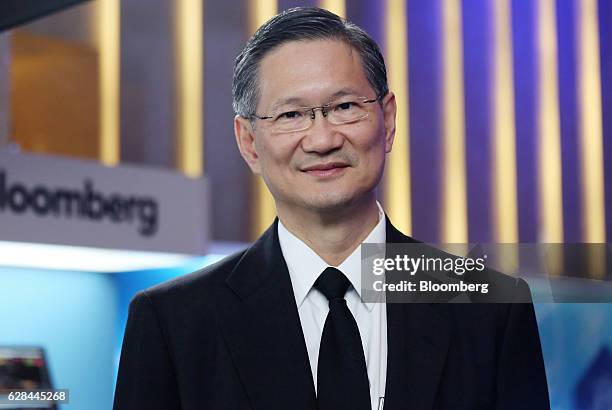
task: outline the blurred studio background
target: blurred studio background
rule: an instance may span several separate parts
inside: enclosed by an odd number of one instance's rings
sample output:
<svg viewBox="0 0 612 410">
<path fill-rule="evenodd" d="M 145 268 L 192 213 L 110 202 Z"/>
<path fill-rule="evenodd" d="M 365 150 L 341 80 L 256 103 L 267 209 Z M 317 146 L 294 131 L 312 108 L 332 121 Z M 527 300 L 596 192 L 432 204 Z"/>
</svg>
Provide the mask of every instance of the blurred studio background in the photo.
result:
<svg viewBox="0 0 612 410">
<path fill-rule="evenodd" d="M 380 199 L 393 223 L 404 232 L 427 242 L 558 243 L 611 243 L 612 234 L 612 0 L 307 0 L 89 0 L 3 0 L 0 6 L 0 390 L 21 378 L 37 386 L 70 389 L 70 403 L 61 409 L 110 409 L 128 303 L 138 290 L 200 268 L 250 244 L 274 219 L 274 207 L 261 182 L 252 176 L 236 149 L 232 128 L 231 83 L 233 60 L 256 27 L 278 12 L 294 6 L 323 6 L 363 27 L 381 45 L 386 59 L 390 86 L 398 100 L 398 128 L 393 152 L 389 159 Z M 553 409 L 612 409 L 612 305 L 604 303 L 542 303 L 536 305 Z M 576 290 L 600 285 L 611 277 L 591 271 L 574 280 Z"/>
</svg>

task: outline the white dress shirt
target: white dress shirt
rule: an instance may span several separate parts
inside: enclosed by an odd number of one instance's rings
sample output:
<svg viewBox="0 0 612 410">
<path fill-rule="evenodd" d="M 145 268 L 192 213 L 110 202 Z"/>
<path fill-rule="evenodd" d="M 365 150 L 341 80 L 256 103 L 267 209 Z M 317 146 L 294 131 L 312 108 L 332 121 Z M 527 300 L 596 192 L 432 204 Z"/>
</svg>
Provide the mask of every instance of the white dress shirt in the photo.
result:
<svg viewBox="0 0 612 410">
<path fill-rule="evenodd" d="M 323 328 L 329 309 L 328 302 L 325 296 L 312 286 L 318 277 L 329 265 L 302 241 L 290 232 L 279 220 L 278 231 L 280 246 L 289 272 L 307 349 L 315 387 L 317 386 L 317 376 L 318 356 Z M 364 303 L 361 298 L 361 248 L 360 246 L 336 268 L 343 272 L 352 284 L 345 296 L 348 307 L 357 322 L 364 351 L 370 388 L 370 394 L 373 410 L 379 409 L 379 399 L 384 396 L 386 380 L 387 354 L 387 336 L 386 307 L 385 303 Z M 386 243 L 386 233 L 385 216 L 379 203 L 379 221 L 363 242 L 368 243 Z"/>
</svg>

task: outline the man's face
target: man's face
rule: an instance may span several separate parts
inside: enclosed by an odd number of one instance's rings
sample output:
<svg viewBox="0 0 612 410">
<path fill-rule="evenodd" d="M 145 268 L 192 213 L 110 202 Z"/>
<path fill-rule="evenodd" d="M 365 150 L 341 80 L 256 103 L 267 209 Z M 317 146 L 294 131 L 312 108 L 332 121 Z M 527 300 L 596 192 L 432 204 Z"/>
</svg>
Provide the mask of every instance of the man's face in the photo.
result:
<svg viewBox="0 0 612 410">
<path fill-rule="evenodd" d="M 254 173 L 262 175 L 278 207 L 298 208 L 317 212 L 336 211 L 371 196 L 381 178 L 386 154 L 391 150 L 395 128 L 395 98 L 390 92 L 382 101 L 382 105 L 377 103 L 367 104 L 368 118 L 348 124 L 332 125 L 318 110 L 311 128 L 303 131 L 284 133 L 275 132 L 270 120 L 256 120 L 254 130 L 248 119 L 236 117 L 235 130 L 238 144 L 242 154 Z M 267 116 L 274 112 L 284 111 L 288 108 L 320 106 L 329 103 L 337 94 L 375 99 L 377 95 L 366 78 L 359 53 L 340 40 L 315 40 L 286 43 L 265 56 L 259 66 L 259 85 L 260 95 L 256 115 Z M 290 100 L 290 104 L 282 103 Z"/>
</svg>

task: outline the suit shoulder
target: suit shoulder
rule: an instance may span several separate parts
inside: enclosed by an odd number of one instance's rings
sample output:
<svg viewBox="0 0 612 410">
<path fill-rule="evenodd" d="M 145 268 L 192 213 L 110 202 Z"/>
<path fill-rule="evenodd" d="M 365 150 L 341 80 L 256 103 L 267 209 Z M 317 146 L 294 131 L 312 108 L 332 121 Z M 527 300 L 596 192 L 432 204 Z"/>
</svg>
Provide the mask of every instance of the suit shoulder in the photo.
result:
<svg viewBox="0 0 612 410">
<path fill-rule="evenodd" d="M 177 298 L 181 299 L 193 295 L 197 295 L 204 297 L 214 291 L 216 286 L 223 283 L 247 250 L 244 249 L 226 257 L 221 260 L 199 270 L 167 281 L 141 291 L 151 299 L 164 299 L 169 298 L 173 299 Z"/>
<path fill-rule="evenodd" d="M 488 300 L 506 303 L 532 303 L 531 292 L 529 286 L 525 280 L 519 277 L 515 277 L 492 269 L 487 269 L 483 279 L 485 283 L 489 283 L 491 288 L 491 293 Z"/>
<path fill-rule="evenodd" d="M 454 248 L 446 249 L 441 249 L 433 245 L 422 242 L 408 237 L 402 241 L 396 241 L 401 243 L 393 244 L 399 246 L 408 246 L 407 252 L 415 253 L 425 258 L 432 258 L 445 261 L 463 259 L 468 258 L 476 261 L 480 259 L 485 269 L 465 269 L 463 273 L 459 274 L 452 274 L 446 272 L 447 276 L 454 280 L 461 280 L 468 283 L 479 284 L 487 284 L 487 293 L 470 295 L 471 302 L 522 303 L 532 303 L 531 293 L 529 286 L 525 280 L 499 271 L 486 264 L 486 255 L 477 247 L 472 248 L 466 256 L 461 256 L 451 253 Z M 395 252 L 401 251 L 398 247 Z M 451 266 L 457 266 L 452 263 Z"/>
</svg>

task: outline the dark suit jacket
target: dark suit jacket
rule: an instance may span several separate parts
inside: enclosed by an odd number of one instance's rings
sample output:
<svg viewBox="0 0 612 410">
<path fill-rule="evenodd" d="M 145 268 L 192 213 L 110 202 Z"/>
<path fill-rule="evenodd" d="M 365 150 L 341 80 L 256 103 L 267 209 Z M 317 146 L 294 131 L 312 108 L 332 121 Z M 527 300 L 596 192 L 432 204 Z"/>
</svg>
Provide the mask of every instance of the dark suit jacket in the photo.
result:
<svg viewBox="0 0 612 410">
<path fill-rule="evenodd" d="M 139 293 L 131 303 L 122 352 L 114 404 L 114 410 L 215 410 L 219 409 L 246 410 L 316 410 L 316 397 L 308 356 L 288 271 L 279 246 L 276 222 L 251 247 L 201 271 L 171 281 Z M 385 410 L 460 409 L 549 409 L 546 380 L 538 332 L 532 304 L 405 304 L 387 303 L 388 359 Z M 415 241 L 396 230 L 387 220 L 387 242 L 410 243 Z M 525 282 L 504 276 L 506 284 L 520 292 L 528 291 Z"/>
</svg>

